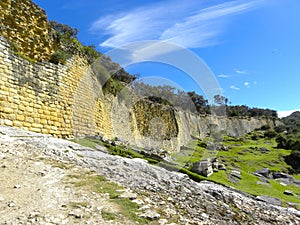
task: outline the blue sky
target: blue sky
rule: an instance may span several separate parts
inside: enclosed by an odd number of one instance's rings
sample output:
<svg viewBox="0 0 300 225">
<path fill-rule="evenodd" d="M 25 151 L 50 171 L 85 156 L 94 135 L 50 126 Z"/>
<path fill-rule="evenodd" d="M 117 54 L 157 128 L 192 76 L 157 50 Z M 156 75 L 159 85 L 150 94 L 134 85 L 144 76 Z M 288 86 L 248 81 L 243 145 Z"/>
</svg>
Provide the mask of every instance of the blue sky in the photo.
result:
<svg viewBox="0 0 300 225">
<path fill-rule="evenodd" d="M 201 58 L 210 69 L 217 81 L 223 94 L 235 105 L 247 105 L 253 107 L 269 108 L 281 111 L 300 109 L 300 0 L 240 0 L 236 1 L 206 0 L 188 0 L 184 1 L 170 0 L 157 1 L 141 0 L 131 0 L 127 1 L 115 0 L 108 1 L 92 0 L 72 0 L 58 1 L 34 0 L 34 2 L 46 10 L 49 19 L 70 25 L 79 29 L 79 39 L 85 44 L 95 44 L 100 51 L 104 53 L 131 43 L 151 40 L 167 42 L 190 50 Z M 126 66 L 126 70 L 132 73 L 138 73 L 143 77 L 162 77 L 158 81 L 168 80 L 175 83 L 181 88 L 187 91 L 195 90 L 200 93 L 204 90 L 179 68 L 158 62 L 141 62 Z M 164 55 L 167 48 L 161 48 L 159 52 Z M 140 53 L 142 51 L 131 51 L 132 55 Z"/>
</svg>

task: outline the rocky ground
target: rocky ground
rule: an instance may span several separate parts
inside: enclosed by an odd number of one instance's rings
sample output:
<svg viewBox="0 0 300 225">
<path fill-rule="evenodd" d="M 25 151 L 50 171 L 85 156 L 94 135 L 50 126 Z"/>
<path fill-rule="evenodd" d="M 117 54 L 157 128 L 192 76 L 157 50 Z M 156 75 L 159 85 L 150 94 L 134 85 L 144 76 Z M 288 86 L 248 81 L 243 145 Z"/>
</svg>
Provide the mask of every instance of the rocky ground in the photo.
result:
<svg viewBox="0 0 300 225">
<path fill-rule="evenodd" d="M 65 140 L 56 139 L 46 135 L 42 135 L 6 127 L 0 127 L 0 224 L 138 224 L 137 219 L 126 216 L 117 201 L 112 200 L 107 190 L 97 191 L 85 184 L 82 186 L 82 179 L 88 180 L 91 176 L 102 175 L 112 181 L 121 185 L 116 192 L 120 192 L 119 198 L 129 199 L 137 205 L 137 218 L 148 218 L 139 223 L 154 224 L 300 224 L 300 212 L 293 208 L 285 208 L 265 203 L 233 189 L 209 182 L 196 183 L 183 174 L 167 171 L 159 167 L 150 165 L 140 159 L 129 159 L 108 155 L 100 151 L 95 151 Z"/>
</svg>

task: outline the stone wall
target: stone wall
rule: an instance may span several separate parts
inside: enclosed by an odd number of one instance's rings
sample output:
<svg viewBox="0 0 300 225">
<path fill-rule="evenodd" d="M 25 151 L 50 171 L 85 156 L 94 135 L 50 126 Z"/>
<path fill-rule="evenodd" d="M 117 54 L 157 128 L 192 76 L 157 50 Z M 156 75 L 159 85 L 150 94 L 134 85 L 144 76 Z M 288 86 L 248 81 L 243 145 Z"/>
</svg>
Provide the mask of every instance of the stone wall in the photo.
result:
<svg viewBox="0 0 300 225">
<path fill-rule="evenodd" d="M 23 56 L 39 61 L 48 60 L 53 52 L 53 42 L 50 34 L 51 30 L 47 18 L 45 11 L 40 8 L 36 5 L 30 0 L 0 0 L 0 35 L 6 37 L 13 45 L 13 50 Z"/>
<path fill-rule="evenodd" d="M 91 135 L 100 134 L 110 136 L 110 129 L 109 124 L 103 122 L 107 117 L 107 113 L 101 101 L 101 87 L 86 61 L 79 57 L 75 57 L 70 60 L 64 65 L 56 65 L 44 62 L 32 63 L 14 54 L 5 38 L 0 37 L 0 124 L 3 125 L 20 127 L 31 131 L 63 137 Z"/>
<path fill-rule="evenodd" d="M 166 106 L 162 106 L 144 101 L 138 101 L 133 105 L 129 105 L 115 97 L 103 95 L 99 79 L 85 60 L 79 57 L 75 57 L 67 61 L 66 65 L 56 65 L 46 62 L 32 63 L 14 54 L 5 38 L 0 37 L 0 125 L 15 126 L 31 131 L 63 137 L 100 135 L 110 139 L 117 137 L 134 145 L 145 147 L 154 147 L 167 149 L 175 152 L 179 147 L 188 143 L 192 135 L 196 137 L 204 137 L 218 131 L 234 136 L 242 135 L 266 124 L 274 125 L 274 121 L 261 118 L 230 118 L 202 117 L 189 113 L 176 110 Z"/>
</svg>

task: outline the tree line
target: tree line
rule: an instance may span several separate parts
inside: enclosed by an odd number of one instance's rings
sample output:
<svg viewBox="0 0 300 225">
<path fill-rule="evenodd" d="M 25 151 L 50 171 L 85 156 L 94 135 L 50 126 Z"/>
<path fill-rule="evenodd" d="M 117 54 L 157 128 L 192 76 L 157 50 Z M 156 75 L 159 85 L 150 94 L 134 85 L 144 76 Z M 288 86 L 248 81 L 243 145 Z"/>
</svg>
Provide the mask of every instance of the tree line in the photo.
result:
<svg viewBox="0 0 300 225">
<path fill-rule="evenodd" d="M 167 85 L 161 85 L 153 86 L 140 81 L 138 82 L 133 82 L 132 85 L 135 90 L 142 96 L 151 96 L 152 101 L 165 104 L 174 106 L 174 107 L 200 114 L 201 115 L 213 114 L 221 116 L 222 115 L 226 115 L 230 117 L 259 117 L 278 118 L 277 111 L 269 109 L 253 108 L 249 107 L 245 105 L 238 105 L 234 106 L 228 105 L 229 99 L 221 95 L 214 95 L 214 103 L 210 103 L 203 96 L 198 94 L 194 91 L 190 92 L 186 92 L 182 90 L 178 90 L 177 88 Z"/>
</svg>

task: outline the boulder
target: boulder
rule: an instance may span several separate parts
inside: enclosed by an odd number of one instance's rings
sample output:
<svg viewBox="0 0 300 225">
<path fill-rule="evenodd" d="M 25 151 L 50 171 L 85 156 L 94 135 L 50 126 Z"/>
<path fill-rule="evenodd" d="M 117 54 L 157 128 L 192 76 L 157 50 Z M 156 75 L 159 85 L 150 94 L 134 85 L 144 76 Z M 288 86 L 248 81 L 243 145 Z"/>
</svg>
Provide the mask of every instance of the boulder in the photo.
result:
<svg viewBox="0 0 300 225">
<path fill-rule="evenodd" d="M 256 198 L 257 200 L 265 202 L 269 204 L 281 206 L 282 205 L 282 201 L 280 199 L 268 196 L 257 196 Z"/>
<path fill-rule="evenodd" d="M 160 218 L 160 214 L 155 211 L 149 209 L 150 210 L 146 210 L 144 213 L 140 214 L 140 217 L 146 218 L 152 220 L 158 220 Z"/>
<path fill-rule="evenodd" d="M 241 172 L 237 170 L 232 170 L 231 172 L 231 176 L 235 177 L 236 178 L 241 179 L 242 177 L 241 176 Z"/>
<path fill-rule="evenodd" d="M 219 164 L 218 166 L 218 170 L 222 170 L 226 171 L 226 166 L 223 164 Z"/>
<path fill-rule="evenodd" d="M 294 196 L 294 193 L 293 192 L 289 190 L 285 190 L 284 193 L 286 195 Z"/>
<path fill-rule="evenodd" d="M 292 181 L 294 181 L 294 179 L 291 175 L 279 172 L 273 172 L 272 177 L 273 179 L 277 179 L 281 178 L 290 179 Z"/>
<path fill-rule="evenodd" d="M 294 184 L 297 184 L 295 185 L 300 186 L 300 180 L 295 180 L 294 178 Z"/>
<path fill-rule="evenodd" d="M 213 174 L 213 170 L 211 161 L 210 159 L 206 159 L 206 160 L 199 161 L 193 164 L 192 171 L 199 174 L 207 177 Z"/>
<path fill-rule="evenodd" d="M 258 170 L 253 174 L 257 176 L 257 174 L 261 175 L 267 178 L 269 178 L 270 173 L 270 169 L 268 168 L 263 168 L 265 169 Z"/>
<path fill-rule="evenodd" d="M 261 149 L 260 147 L 260 152 L 264 154 L 268 153 L 269 152 L 271 151 L 267 149 L 268 148 L 262 147 Z"/>
</svg>

